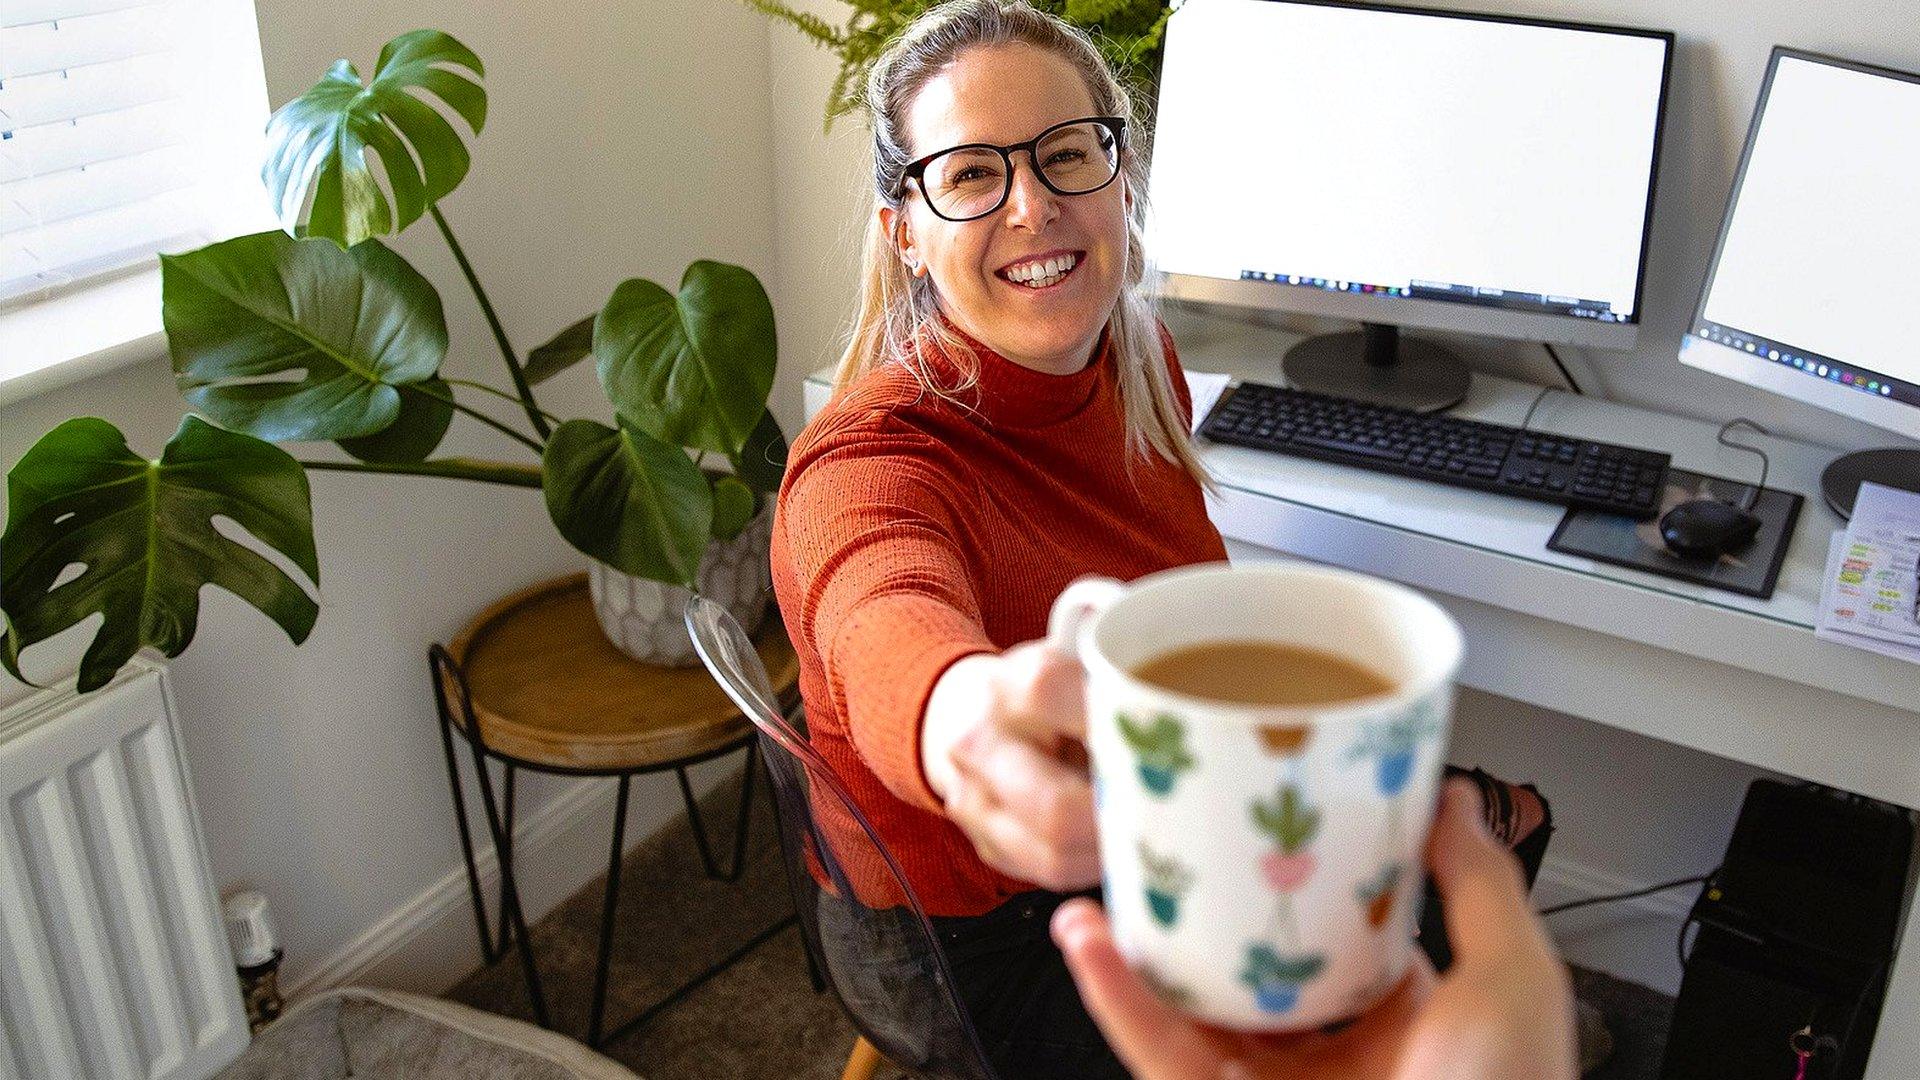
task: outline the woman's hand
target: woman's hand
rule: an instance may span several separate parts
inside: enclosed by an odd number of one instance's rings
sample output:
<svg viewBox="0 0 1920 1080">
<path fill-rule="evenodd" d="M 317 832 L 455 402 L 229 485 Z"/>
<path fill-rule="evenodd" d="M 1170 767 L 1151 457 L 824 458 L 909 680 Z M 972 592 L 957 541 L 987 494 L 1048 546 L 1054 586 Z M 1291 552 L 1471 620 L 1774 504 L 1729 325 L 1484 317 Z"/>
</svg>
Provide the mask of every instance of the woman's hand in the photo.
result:
<svg viewBox="0 0 1920 1080">
<path fill-rule="evenodd" d="M 1335 1034 L 1260 1037 L 1204 1027 L 1156 999 L 1126 965 L 1115 946 L 1104 913 L 1090 901 L 1074 901 L 1058 909 L 1052 927 L 1086 1005 L 1116 1052 L 1139 1080 L 1249 1080 L 1308 1077 L 1334 1080 L 1574 1080 L 1578 1067 L 1570 978 L 1528 902 L 1516 861 L 1487 834 L 1477 792 L 1461 781 L 1447 785 L 1427 855 L 1443 899 L 1455 963 L 1437 979 L 1423 957 L 1403 985 L 1368 1013 Z"/>
<path fill-rule="evenodd" d="M 1009 875 L 1058 892 L 1085 888 L 1099 882 L 1100 868 L 1091 789 L 1086 766 L 1084 672 L 1078 661 L 1037 641 L 1018 645 L 1002 653 L 965 657 L 947 668 L 930 695 L 921 733 L 921 759 L 930 785 L 986 863 Z"/>
</svg>

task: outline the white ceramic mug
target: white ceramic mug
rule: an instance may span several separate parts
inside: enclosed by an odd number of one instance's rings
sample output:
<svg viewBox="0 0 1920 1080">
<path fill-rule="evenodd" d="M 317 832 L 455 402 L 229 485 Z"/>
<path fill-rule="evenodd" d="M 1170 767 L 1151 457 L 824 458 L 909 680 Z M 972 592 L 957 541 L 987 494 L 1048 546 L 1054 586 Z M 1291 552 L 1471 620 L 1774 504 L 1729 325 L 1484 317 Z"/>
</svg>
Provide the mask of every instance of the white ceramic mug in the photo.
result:
<svg viewBox="0 0 1920 1080">
<path fill-rule="evenodd" d="M 1122 953 L 1162 997 L 1208 1022 L 1241 1030 L 1272 1032 L 1308 1030 L 1361 1013 L 1398 983 L 1412 958 L 1425 848 L 1443 762 L 1455 676 L 1463 651 L 1460 628 L 1440 606 L 1408 588 L 1363 575 L 1301 563 L 1185 566 L 1123 585 L 1108 579 L 1082 579 L 1063 591 L 1053 607 L 1049 638 L 1086 665 L 1089 731 L 1107 909 Z M 1352 660 L 1388 678 L 1393 688 L 1383 695 L 1315 706 L 1253 706 L 1184 695 L 1141 681 L 1130 673 L 1150 658 L 1190 645 L 1258 640 L 1313 648 Z"/>
</svg>

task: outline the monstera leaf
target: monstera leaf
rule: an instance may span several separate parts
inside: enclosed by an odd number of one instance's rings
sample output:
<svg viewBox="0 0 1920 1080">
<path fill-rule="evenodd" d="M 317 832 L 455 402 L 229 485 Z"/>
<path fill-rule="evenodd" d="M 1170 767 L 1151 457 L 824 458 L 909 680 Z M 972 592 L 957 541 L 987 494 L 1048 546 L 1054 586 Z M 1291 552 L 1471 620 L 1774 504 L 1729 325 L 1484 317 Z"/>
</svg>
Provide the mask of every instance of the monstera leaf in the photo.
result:
<svg viewBox="0 0 1920 1080">
<path fill-rule="evenodd" d="M 429 383 L 445 356 L 448 339 L 442 306 L 432 286 L 399 256 L 375 240 L 344 251 L 327 239 L 294 240 L 275 230 L 236 238 L 180 255 L 162 256 L 163 318 L 179 386 L 187 401 L 222 426 L 268 441 L 346 439 L 384 431 L 402 416 L 401 385 Z M 421 406 L 408 419 L 421 425 L 440 424 L 437 410 Z"/>
<path fill-rule="evenodd" d="M 278 623 L 296 645 L 305 640 L 317 617 L 317 606 L 301 585 L 268 559 L 215 530 L 213 518 L 227 517 L 282 554 L 317 584 L 318 574 L 307 480 L 297 461 L 275 446 L 213 426 L 189 414 L 155 462 L 133 454 L 118 429 L 98 417 L 68 420 L 38 441 L 8 474 L 9 523 L 0 543 L 0 600 L 12 628 L 0 642 L 0 664 L 21 681 L 19 652 L 100 612 L 105 618 L 81 662 L 77 689 L 84 693 L 104 685 L 144 645 L 176 657 L 194 638 L 202 585 L 218 585 L 253 605 Z M 76 563 L 84 569 L 67 581 L 65 570 Z"/>
<path fill-rule="evenodd" d="M 592 353 L 593 329 L 595 317 L 590 315 L 569 326 L 546 343 L 532 350 L 528 355 L 524 373 L 530 385 L 536 385 L 569 368 Z"/>
<path fill-rule="evenodd" d="M 615 408 L 632 424 L 661 442 L 737 456 L 762 417 L 776 368 L 776 343 L 772 307 L 755 275 L 741 267 L 698 260 L 685 271 L 678 296 L 649 281 L 634 279 L 621 283 L 597 318 L 593 333 L 593 350 L 600 379 Z"/>
<path fill-rule="evenodd" d="M 368 238 L 402 230 L 457 187 L 469 168 L 470 155 L 458 130 L 422 95 L 432 95 L 461 116 L 477 135 L 484 125 L 488 106 L 484 88 L 454 68 L 484 75 L 480 58 L 452 37 L 440 31 L 418 30 L 395 38 L 382 49 L 371 82 L 364 84 L 353 64 L 340 59 L 312 89 L 274 113 L 267 130 L 269 153 L 261 174 L 285 230 L 296 233 L 303 208 L 310 203 L 305 235 L 327 238 L 349 248 Z M 393 191 L 390 201 L 366 156 L 371 149 Z"/>
<path fill-rule="evenodd" d="M 712 538 L 725 542 L 737 538 L 753 518 L 758 507 L 758 499 L 751 488 L 734 476 L 722 476 L 712 481 L 713 511 L 711 530 Z"/>
<path fill-rule="evenodd" d="M 543 457 L 543 484 L 550 516 L 561 534 L 579 550 L 624 572 L 649 579 L 692 588 L 714 515 L 713 493 L 708 481 L 680 447 L 660 442 L 623 420 L 617 430 L 590 420 L 575 419 L 561 424 L 554 432 Z"/>
<path fill-rule="evenodd" d="M 788 445 L 777 422 L 770 411 L 764 411 L 739 454 L 732 459 L 736 475 L 754 491 L 762 493 L 773 493 L 779 489 L 786 462 Z"/>
<path fill-rule="evenodd" d="M 373 435 L 339 439 L 338 444 L 350 454 L 362 461 L 380 463 L 416 463 L 426 460 L 438 446 L 450 426 L 454 411 L 452 387 L 437 377 L 418 384 L 400 384 L 395 387 L 400 393 L 400 411 L 393 423 Z"/>
</svg>

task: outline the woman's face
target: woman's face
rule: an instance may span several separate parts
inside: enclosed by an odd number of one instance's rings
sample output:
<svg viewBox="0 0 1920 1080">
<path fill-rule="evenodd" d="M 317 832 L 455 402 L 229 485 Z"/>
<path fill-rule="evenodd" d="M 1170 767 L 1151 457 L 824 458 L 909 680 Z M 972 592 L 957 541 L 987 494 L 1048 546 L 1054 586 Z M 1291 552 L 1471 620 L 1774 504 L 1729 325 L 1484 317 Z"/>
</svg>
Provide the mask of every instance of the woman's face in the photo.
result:
<svg viewBox="0 0 1920 1080">
<path fill-rule="evenodd" d="M 913 181 L 899 211 L 884 206 L 880 212 L 912 274 L 931 277 L 943 313 L 963 331 L 1012 361 L 1037 370 L 1065 374 L 1084 368 L 1119 296 L 1126 262 L 1128 194 L 1124 174 L 1099 192 L 1060 197 L 1039 182 L 1027 153 L 1015 152 L 1012 188 L 1003 207 L 980 219 L 952 222 L 935 215 Z M 1068 60 L 1022 43 L 969 49 L 923 86 L 908 110 L 905 133 L 910 154 L 916 158 L 965 143 L 1009 144 L 1031 139 L 1054 124 L 1097 114 L 1084 80 Z M 1072 267 L 1059 282 L 1039 289 L 1011 278 L 1036 260 L 1072 259 Z"/>
</svg>

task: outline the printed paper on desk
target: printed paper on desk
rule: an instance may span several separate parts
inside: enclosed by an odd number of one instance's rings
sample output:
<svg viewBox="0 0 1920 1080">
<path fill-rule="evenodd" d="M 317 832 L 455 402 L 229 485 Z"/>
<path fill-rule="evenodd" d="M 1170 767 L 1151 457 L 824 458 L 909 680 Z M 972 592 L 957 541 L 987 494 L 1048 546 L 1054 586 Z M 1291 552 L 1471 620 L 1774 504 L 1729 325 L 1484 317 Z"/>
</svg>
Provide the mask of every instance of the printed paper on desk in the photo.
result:
<svg viewBox="0 0 1920 1080">
<path fill-rule="evenodd" d="M 1850 601 L 1842 601 L 1840 575 L 1850 543 L 1845 530 L 1835 530 L 1831 539 L 1827 575 L 1823 587 L 1820 619 L 1815 631 L 1817 638 L 1920 663 L 1920 644 L 1902 644 L 1839 629 L 1834 622 L 1837 607 L 1845 610 Z"/>
<path fill-rule="evenodd" d="M 1192 402 L 1192 431 L 1196 433 L 1226 388 L 1230 379 L 1229 375 L 1189 370 L 1184 371 Z"/>
<path fill-rule="evenodd" d="M 1861 486 L 1839 558 L 1829 562 L 1828 575 L 1835 594 L 1834 603 L 1823 608 L 1822 622 L 1853 633 L 1909 645 L 1920 645 L 1920 620 L 1916 620 L 1916 606 L 1920 598 L 1920 494 L 1869 483 Z"/>
</svg>

